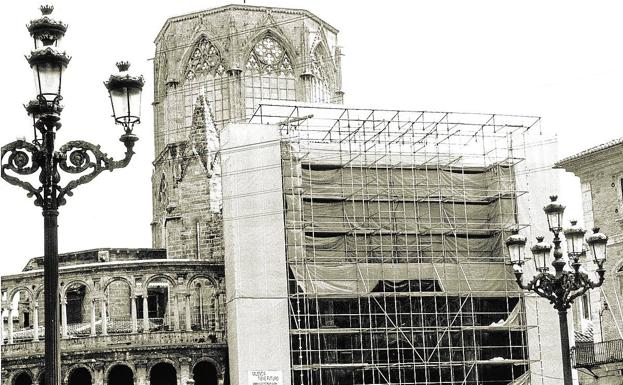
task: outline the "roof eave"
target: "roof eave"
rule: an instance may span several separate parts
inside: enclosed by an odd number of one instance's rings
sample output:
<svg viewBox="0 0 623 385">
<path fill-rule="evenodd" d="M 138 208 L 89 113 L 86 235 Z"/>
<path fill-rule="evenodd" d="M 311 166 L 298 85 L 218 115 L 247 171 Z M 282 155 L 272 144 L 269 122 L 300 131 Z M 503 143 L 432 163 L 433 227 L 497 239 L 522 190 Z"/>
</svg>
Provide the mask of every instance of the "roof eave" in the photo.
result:
<svg viewBox="0 0 623 385">
<path fill-rule="evenodd" d="M 308 10 L 296 8 L 285 8 L 275 7 L 259 6 L 243 4 L 230 4 L 222 6 L 175 16 L 168 18 L 154 40 L 154 43 L 157 43 L 168 28 L 173 22 L 194 18 L 202 14 L 211 13 L 216 13 L 224 11 L 228 9 L 247 9 L 256 10 L 271 9 L 289 12 L 293 12 L 305 14 L 315 21 L 320 23 L 332 32 L 336 34 L 340 31 L 316 15 Z"/>
</svg>

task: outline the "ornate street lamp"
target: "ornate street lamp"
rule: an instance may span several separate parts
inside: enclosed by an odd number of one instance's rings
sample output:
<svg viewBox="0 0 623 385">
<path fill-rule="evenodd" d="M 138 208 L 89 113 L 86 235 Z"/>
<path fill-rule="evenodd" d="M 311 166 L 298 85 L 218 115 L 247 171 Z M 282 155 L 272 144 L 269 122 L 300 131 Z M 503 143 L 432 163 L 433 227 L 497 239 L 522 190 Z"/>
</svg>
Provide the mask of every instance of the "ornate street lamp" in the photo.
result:
<svg viewBox="0 0 623 385">
<path fill-rule="evenodd" d="M 596 283 L 590 279 L 587 273 L 580 270 L 582 264 L 580 258 L 587 253 L 584 246 L 584 238 L 585 230 L 578 226 L 576 221 L 571 221 L 572 227 L 562 230 L 564 208 L 566 207 L 557 202 L 557 196 L 550 196 L 551 202 L 544 207 L 548 222 L 549 229 L 553 234 L 553 261 L 551 256 L 552 245 L 545 242 L 542 236 L 537 236 L 537 242 L 531 249 L 537 273 L 528 284 L 523 284 L 523 265 L 526 259 L 523 251 L 526 244 L 526 238 L 518 234 L 516 230 L 506 241 L 507 247 L 518 285 L 523 289 L 535 292 L 540 296 L 548 299 L 558 311 L 559 317 L 564 381 L 565 385 L 572 385 L 571 364 L 567 318 L 567 312 L 575 298 L 579 297 L 589 290 L 601 286 L 604 281 L 605 270 L 603 266 L 606 259 L 606 252 L 607 236 L 599 232 L 598 228 L 593 228 L 593 233 L 585 239 L 597 267 L 596 271 L 599 279 Z M 563 258 L 560 235 L 561 230 L 564 234 L 567 242 L 567 251 L 570 268 L 565 268 L 568 264 Z M 549 273 L 549 264 L 554 267 L 554 273 Z"/>
<path fill-rule="evenodd" d="M 82 141 L 71 141 L 56 149 L 55 140 L 56 134 L 61 127 L 60 121 L 63 77 L 70 58 L 58 49 L 59 42 L 67 30 L 67 25 L 49 18 L 54 7 L 41 6 L 42 17 L 32 21 L 27 27 L 34 41 L 34 49 L 27 58 L 35 77 L 35 98 L 24 107 L 33 120 L 34 134 L 33 141 L 19 140 L 1 147 L 1 177 L 9 183 L 25 189 L 36 205 L 42 208 L 44 220 L 44 285 L 45 307 L 45 385 L 60 385 L 60 377 L 58 267 L 58 235 L 57 226 L 58 208 L 66 203 L 66 197 L 72 195 L 75 188 L 91 181 L 104 170 L 110 171 L 127 166 L 134 154 L 133 147 L 138 138 L 132 133 L 135 124 L 140 123 L 140 96 L 144 82 L 142 77 L 128 75 L 129 62 L 117 63 L 121 74 L 113 75 L 105 84 L 112 101 L 115 123 L 122 125 L 124 130 L 120 140 L 126 148 L 125 157 L 116 161 L 100 150 L 100 146 Z M 78 174 L 79 176 L 62 184 L 65 174 Z M 38 173 L 38 184 L 24 177 Z"/>
</svg>

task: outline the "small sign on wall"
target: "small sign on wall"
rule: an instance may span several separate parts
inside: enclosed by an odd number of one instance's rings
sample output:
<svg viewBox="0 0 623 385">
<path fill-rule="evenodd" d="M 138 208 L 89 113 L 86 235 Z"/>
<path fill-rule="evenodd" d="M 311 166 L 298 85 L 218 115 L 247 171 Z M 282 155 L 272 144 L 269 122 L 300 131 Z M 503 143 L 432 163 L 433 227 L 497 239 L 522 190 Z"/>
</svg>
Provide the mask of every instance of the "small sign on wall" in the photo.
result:
<svg viewBox="0 0 623 385">
<path fill-rule="evenodd" d="M 283 385 L 283 375 L 282 371 L 271 371 L 257 370 L 253 370 L 248 372 L 248 385 Z"/>
</svg>

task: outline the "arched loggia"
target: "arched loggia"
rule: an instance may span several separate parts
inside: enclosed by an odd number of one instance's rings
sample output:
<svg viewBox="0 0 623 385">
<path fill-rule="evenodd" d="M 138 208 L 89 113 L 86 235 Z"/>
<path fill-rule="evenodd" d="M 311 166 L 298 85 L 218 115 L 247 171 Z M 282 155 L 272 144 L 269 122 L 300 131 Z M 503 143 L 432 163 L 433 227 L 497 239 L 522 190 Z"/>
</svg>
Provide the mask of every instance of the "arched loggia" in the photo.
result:
<svg viewBox="0 0 623 385">
<path fill-rule="evenodd" d="M 177 385 L 177 374 L 176 370 L 173 365 L 167 362 L 160 362 L 152 367 L 150 371 L 150 385 Z"/>
<path fill-rule="evenodd" d="M 134 378 L 132 370 L 126 365 L 119 364 L 111 368 L 108 374 L 107 383 L 109 385 L 134 385 Z"/>
<path fill-rule="evenodd" d="M 206 361 L 200 361 L 194 366 L 193 371 L 193 378 L 195 382 L 195 385 L 218 385 L 218 373 L 217 369 L 213 363 Z"/>
<path fill-rule="evenodd" d="M 74 369 L 70 372 L 68 380 L 66 385 L 92 385 L 92 377 L 90 371 L 83 367 L 79 367 Z"/>
</svg>

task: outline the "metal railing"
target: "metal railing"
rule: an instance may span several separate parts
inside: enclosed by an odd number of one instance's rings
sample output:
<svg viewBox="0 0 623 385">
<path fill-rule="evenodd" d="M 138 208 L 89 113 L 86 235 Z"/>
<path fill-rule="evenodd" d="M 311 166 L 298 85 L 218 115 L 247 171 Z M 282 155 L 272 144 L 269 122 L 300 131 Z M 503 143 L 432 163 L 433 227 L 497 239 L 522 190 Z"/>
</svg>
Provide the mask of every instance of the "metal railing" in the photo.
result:
<svg viewBox="0 0 623 385">
<path fill-rule="evenodd" d="M 623 362 L 623 339 L 619 339 L 597 343 L 577 343 L 573 351 L 573 355 L 574 367 L 579 368 L 589 368 L 599 365 L 617 362 Z"/>
</svg>

